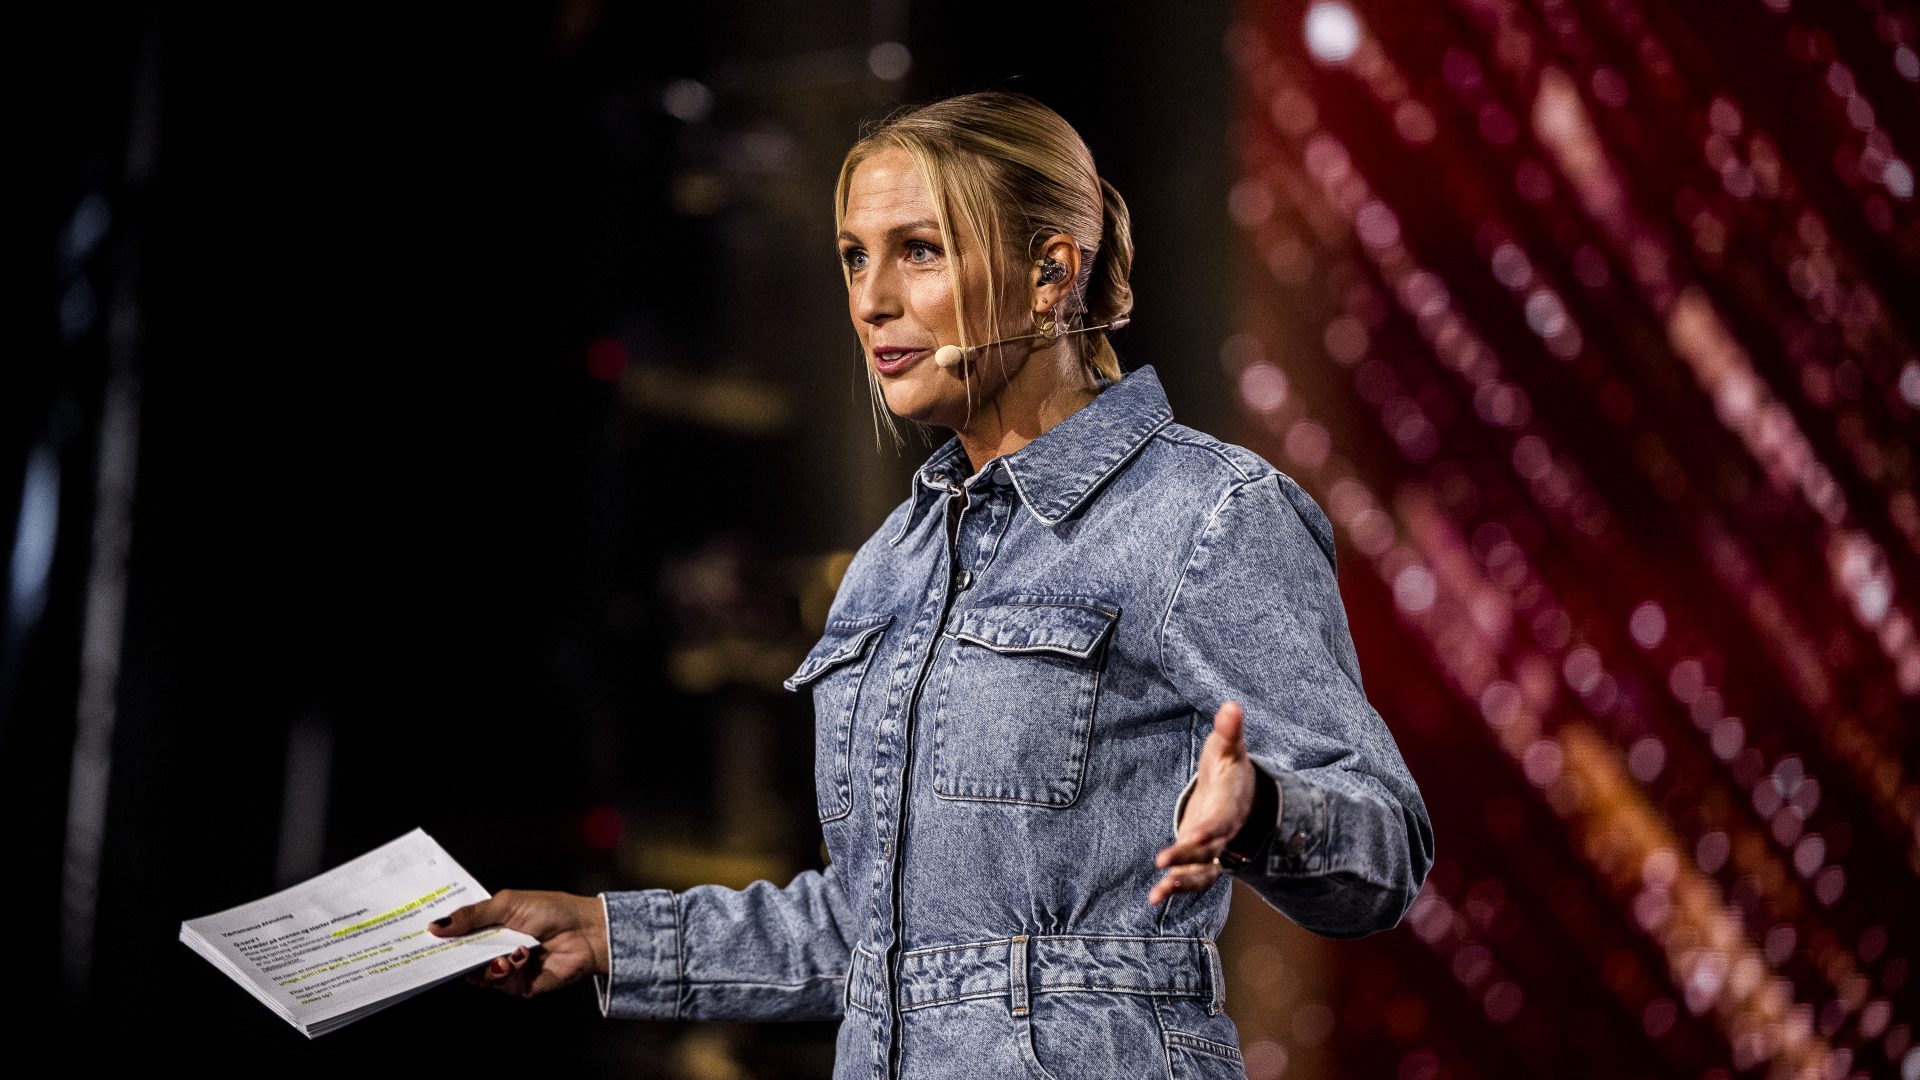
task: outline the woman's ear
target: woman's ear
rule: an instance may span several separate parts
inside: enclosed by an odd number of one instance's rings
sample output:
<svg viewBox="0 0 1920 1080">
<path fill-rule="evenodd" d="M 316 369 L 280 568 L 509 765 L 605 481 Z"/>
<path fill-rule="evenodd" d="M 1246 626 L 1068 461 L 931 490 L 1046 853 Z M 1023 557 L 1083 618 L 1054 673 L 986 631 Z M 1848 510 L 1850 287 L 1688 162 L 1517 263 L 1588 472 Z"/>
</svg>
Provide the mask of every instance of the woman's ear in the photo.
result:
<svg viewBox="0 0 1920 1080">
<path fill-rule="evenodd" d="M 1072 292 L 1079 278 L 1081 266 L 1079 247 L 1068 234 L 1056 233 L 1044 239 L 1039 246 L 1038 256 L 1030 268 L 1029 279 L 1034 289 L 1033 312 L 1038 313 L 1056 310 Z"/>
</svg>

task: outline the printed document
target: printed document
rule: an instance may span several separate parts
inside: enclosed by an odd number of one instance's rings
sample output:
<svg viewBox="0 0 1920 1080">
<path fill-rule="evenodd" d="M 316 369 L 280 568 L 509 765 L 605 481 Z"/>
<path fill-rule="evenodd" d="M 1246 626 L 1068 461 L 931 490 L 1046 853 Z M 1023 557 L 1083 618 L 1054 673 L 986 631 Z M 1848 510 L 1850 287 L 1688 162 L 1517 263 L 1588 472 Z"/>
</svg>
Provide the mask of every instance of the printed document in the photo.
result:
<svg viewBox="0 0 1920 1080">
<path fill-rule="evenodd" d="M 489 927 L 455 939 L 429 935 L 426 924 L 460 907 L 491 896 L 425 832 L 418 829 L 337 868 L 272 896 L 217 914 L 182 922 L 179 938 L 311 1039 L 471 970 L 521 946 L 536 948 L 538 939 L 503 927 Z"/>
</svg>

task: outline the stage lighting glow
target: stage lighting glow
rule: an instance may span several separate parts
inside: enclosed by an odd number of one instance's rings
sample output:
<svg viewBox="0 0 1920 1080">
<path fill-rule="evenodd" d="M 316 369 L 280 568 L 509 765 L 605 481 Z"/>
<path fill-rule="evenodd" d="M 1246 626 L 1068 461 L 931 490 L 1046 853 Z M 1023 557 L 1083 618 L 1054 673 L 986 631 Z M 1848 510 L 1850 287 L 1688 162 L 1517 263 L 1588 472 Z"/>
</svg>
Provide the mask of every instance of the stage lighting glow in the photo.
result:
<svg viewBox="0 0 1920 1080">
<path fill-rule="evenodd" d="M 1557 294 L 1552 289 L 1535 290 L 1524 303 L 1525 318 L 1530 328 L 1540 337 L 1547 338 L 1563 332 L 1567 325 L 1566 311 Z"/>
<path fill-rule="evenodd" d="M 1258 413 L 1268 413 L 1278 409 L 1285 403 L 1288 395 L 1288 381 L 1284 371 L 1272 363 L 1261 361 L 1247 366 L 1240 376 L 1239 385 L 1242 398 L 1250 409 Z"/>
<path fill-rule="evenodd" d="M 48 579 L 56 547 L 59 513 L 60 470 L 57 457 L 50 448 L 43 444 L 35 447 L 29 456 L 23 484 L 10 569 L 11 588 L 7 621 L 14 627 L 27 627 L 36 622 L 44 609 Z"/>
<path fill-rule="evenodd" d="M 1324 464 L 1331 449 L 1331 440 L 1327 427 L 1309 419 L 1299 419 L 1288 428 L 1283 448 L 1289 460 L 1304 469 L 1316 470 Z"/>
<path fill-rule="evenodd" d="M 1884 185 L 1895 198 L 1909 201 L 1914 195 L 1915 178 L 1911 168 L 1904 160 L 1894 159 L 1884 166 L 1881 178 Z"/>
<path fill-rule="evenodd" d="M 912 58 L 908 47 L 902 43 L 889 41 L 877 44 L 868 51 L 868 67 L 875 77 L 888 81 L 899 81 L 908 74 L 912 66 Z"/>
<path fill-rule="evenodd" d="M 1319 59 L 1328 63 L 1341 63 L 1351 58 L 1357 49 L 1361 35 L 1361 28 L 1358 18 L 1349 6 L 1336 0 L 1322 0 L 1311 5 L 1305 18 L 1304 34 L 1308 48 Z"/>
<path fill-rule="evenodd" d="M 1236 183 L 1229 193 L 1228 203 L 1229 211 L 1239 225 L 1245 228 L 1254 227 L 1271 217 L 1276 207 L 1274 196 L 1269 186 L 1257 180 L 1249 179 Z"/>
<path fill-rule="evenodd" d="M 1920 81 L 1920 55 L 1909 45 L 1903 44 L 1894 51 L 1894 66 L 1897 73 L 1903 78 L 1911 82 Z"/>
<path fill-rule="evenodd" d="M 1397 216 L 1381 202 L 1370 202 L 1361 208 L 1355 218 L 1355 230 L 1365 244 L 1376 247 L 1387 247 L 1396 243 L 1400 236 L 1400 228 Z"/>
<path fill-rule="evenodd" d="M 671 82 L 663 89 L 661 97 L 662 109 L 676 118 L 689 123 L 696 123 L 705 119 L 710 113 L 714 103 L 714 95 L 708 87 L 694 79 L 679 79 Z"/>
<path fill-rule="evenodd" d="M 1664 745 L 1658 737 L 1650 735 L 1639 739 L 1629 751 L 1627 762 L 1630 773 L 1643 784 L 1651 784 L 1665 768 L 1666 754 Z"/>
<path fill-rule="evenodd" d="M 1411 615 L 1417 615 L 1430 609 L 1434 604 L 1437 592 L 1435 578 L 1425 566 L 1413 565 L 1405 568 L 1394 578 L 1393 587 L 1395 601 L 1401 610 Z"/>
<path fill-rule="evenodd" d="M 1666 636 L 1667 622 L 1664 610 L 1658 602 L 1647 601 L 1637 606 L 1629 618 L 1629 629 L 1632 637 L 1642 648 L 1651 649 L 1659 646 Z"/>
</svg>

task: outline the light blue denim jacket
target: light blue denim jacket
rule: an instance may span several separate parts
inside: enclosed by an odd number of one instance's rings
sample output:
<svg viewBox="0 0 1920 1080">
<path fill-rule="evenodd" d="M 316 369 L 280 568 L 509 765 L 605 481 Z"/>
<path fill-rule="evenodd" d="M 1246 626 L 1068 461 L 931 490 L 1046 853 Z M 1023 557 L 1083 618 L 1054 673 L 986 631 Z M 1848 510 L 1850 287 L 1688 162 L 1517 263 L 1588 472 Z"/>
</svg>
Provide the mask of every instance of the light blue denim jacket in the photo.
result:
<svg viewBox="0 0 1920 1080">
<path fill-rule="evenodd" d="M 606 893 L 612 973 L 599 987 L 607 1015 L 663 1019 L 840 1019 L 834 1078 L 1245 1078 L 1215 940 L 1228 915 L 1230 881 L 1149 907 L 1156 851 L 1173 841 L 1172 818 L 1221 702 L 1242 702 L 1250 756 L 1278 784 L 1276 832 L 1240 877 L 1299 925 L 1329 937 L 1354 938 L 1396 926 L 1423 883 L 1434 854 L 1429 814 L 1389 731 L 1367 700 L 1337 585 L 1332 527 L 1310 495 L 1254 453 L 1176 423 L 1152 367 L 1132 371 L 1033 442 L 968 476 L 969 459 L 952 438 L 917 471 L 911 493 L 855 555 L 831 608 L 825 633 L 785 685 L 814 694 L 817 806 L 831 863 L 787 883 Z"/>
</svg>

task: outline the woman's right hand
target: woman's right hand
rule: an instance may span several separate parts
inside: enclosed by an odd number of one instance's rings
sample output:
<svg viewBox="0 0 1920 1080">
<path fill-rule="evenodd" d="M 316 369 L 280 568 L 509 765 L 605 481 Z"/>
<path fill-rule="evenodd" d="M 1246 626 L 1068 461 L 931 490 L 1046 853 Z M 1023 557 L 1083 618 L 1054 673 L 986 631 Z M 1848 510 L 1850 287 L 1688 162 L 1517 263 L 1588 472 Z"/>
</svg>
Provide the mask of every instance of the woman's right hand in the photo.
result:
<svg viewBox="0 0 1920 1080">
<path fill-rule="evenodd" d="M 459 908 L 429 925 L 429 933 L 439 937 L 458 936 L 499 924 L 537 938 L 541 944 L 531 952 L 526 947 L 494 960 L 469 977 L 469 981 L 527 998 L 567 986 L 590 974 L 609 975 L 608 936 L 601 899 L 551 891 L 502 890 L 490 899 Z"/>
</svg>

